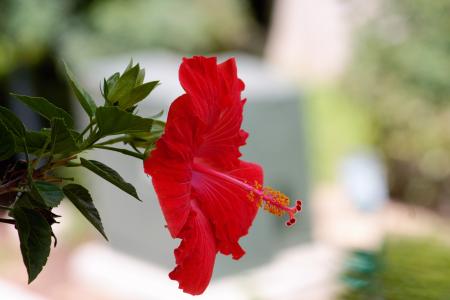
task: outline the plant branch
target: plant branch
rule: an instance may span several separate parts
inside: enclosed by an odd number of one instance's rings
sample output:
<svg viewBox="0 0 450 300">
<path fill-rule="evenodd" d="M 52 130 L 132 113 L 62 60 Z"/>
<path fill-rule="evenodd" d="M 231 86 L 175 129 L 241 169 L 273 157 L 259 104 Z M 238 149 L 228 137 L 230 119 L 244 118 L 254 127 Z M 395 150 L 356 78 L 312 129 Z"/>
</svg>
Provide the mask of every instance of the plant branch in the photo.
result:
<svg viewBox="0 0 450 300">
<path fill-rule="evenodd" d="M 120 142 L 125 142 L 126 138 L 125 136 L 121 136 L 121 137 L 114 138 L 109 140 L 107 140 L 103 142 L 101 142 L 95 145 L 105 145 L 114 144 Z"/>
<path fill-rule="evenodd" d="M 22 179 L 24 178 L 22 177 L 19 177 L 15 178 L 15 179 L 8 182 L 6 184 L 0 185 L 0 192 L 1 194 L 1 190 L 6 189 L 7 189 L 13 185 L 15 183 L 21 180 Z"/>
<path fill-rule="evenodd" d="M 8 206 L 0 205 L 0 209 L 7 210 L 12 210 L 12 208 Z"/>
<path fill-rule="evenodd" d="M 68 157 L 55 161 L 53 161 L 50 165 L 51 168 L 53 168 L 66 165 L 67 164 L 72 160 L 76 159 L 79 156 L 75 155 L 71 155 L 73 156 Z"/>
<path fill-rule="evenodd" d="M 96 123 L 95 119 L 92 119 L 91 121 L 82 132 L 79 137 L 80 138 L 86 134 L 86 132 L 90 130 L 95 124 Z"/>
<path fill-rule="evenodd" d="M 10 219 L 0 218 L 0 223 L 4 223 L 11 224 L 15 225 L 16 223 L 17 222 L 13 219 Z"/>
<path fill-rule="evenodd" d="M 66 166 L 65 164 L 65 167 L 78 167 L 82 165 L 79 163 L 68 162 Z"/>
<path fill-rule="evenodd" d="M 82 151 L 85 150 L 86 150 L 92 147 L 98 140 L 102 138 L 98 131 L 97 132 L 90 135 L 88 137 L 84 142 L 82 146 L 81 145 Z"/>
<path fill-rule="evenodd" d="M 7 188 L 3 190 L 0 190 L 0 195 L 7 194 L 13 192 L 20 192 L 24 191 L 24 190 L 18 187 L 10 187 L 12 188 Z"/>
<path fill-rule="evenodd" d="M 96 148 L 113 151 L 117 152 L 130 156 L 143 160 L 144 159 L 144 155 L 139 153 L 137 153 L 124 149 L 112 147 L 99 145 L 95 145 L 92 147 Z"/>
</svg>

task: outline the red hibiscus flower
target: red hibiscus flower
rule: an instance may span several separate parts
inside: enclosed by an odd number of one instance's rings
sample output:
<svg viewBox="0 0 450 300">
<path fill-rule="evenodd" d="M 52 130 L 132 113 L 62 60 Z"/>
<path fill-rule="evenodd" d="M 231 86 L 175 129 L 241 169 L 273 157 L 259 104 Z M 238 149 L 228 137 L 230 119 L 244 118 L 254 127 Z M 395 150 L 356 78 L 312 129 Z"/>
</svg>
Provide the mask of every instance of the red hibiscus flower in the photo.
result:
<svg viewBox="0 0 450 300">
<path fill-rule="evenodd" d="M 241 100 L 241 91 L 245 88 L 243 83 L 238 77 L 234 58 L 217 65 L 216 58 L 194 57 L 190 59 L 183 59 L 179 72 L 180 82 L 186 93 L 175 100 L 170 108 L 164 134 L 157 143 L 149 158 L 144 163 L 145 172 L 151 176 L 171 237 L 182 239 L 179 247 L 174 251 L 177 267 L 169 274 L 170 278 L 179 282 L 179 287 L 185 292 L 195 295 L 203 293 L 210 281 L 217 252 L 239 259 L 245 252 L 238 243 L 239 239 L 247 234 L 260 206 L 276 215 L 289 214 L 287 225 L 294 224 L 294 214 L 301 209 L 301 202 L 297 201 L 295 207 L 288 207 L 289 199 L 280 192 L 267 188 L 263 188 L 263 169 L 258 165 L 240 160 L 239 147 L 245 144 L 248 134 L 240 129 L 243 116 L 243 106 L 246 100 Z"/>
</svg>

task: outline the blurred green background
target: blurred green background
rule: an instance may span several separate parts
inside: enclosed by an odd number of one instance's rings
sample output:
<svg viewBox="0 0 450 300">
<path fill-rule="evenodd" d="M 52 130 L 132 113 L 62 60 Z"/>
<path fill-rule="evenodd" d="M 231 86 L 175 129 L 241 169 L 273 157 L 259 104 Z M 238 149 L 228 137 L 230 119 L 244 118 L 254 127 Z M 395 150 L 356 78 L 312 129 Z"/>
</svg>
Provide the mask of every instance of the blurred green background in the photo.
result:
<svg viewBox="0 0 450 300">
<path fill-rule="evenodd" d="M 434 209 L 448 215 L 450 204 L 450 44 L 450 19 L 448 15 L 450 8 L 450 1 L 398 0 L 394 1 L 382 1 L 379 16 L 364 26 L 358 33 L 355 55 L 341 87 L 356 106 L 362 106 L 376 130 L 373 140 L 382 153 L 388 169 L 390 194 L 393 199 L 415 203 Z"/>
<path fill-rule="evenodd" d="M 386 241 L 381 251 L 377 253 L 371 253 L 355 252 L 348 264 L 348 269 L 342 279 L 352 288 L 348 291 L 343 292 L 340 299 L 354 300 L 396 299 L 427 300 L 448 299 L 450 294 L 450 247 L 441 241 L 430 238 L 415 239 L 396 236 L 389 236 Z"/>
</svg>

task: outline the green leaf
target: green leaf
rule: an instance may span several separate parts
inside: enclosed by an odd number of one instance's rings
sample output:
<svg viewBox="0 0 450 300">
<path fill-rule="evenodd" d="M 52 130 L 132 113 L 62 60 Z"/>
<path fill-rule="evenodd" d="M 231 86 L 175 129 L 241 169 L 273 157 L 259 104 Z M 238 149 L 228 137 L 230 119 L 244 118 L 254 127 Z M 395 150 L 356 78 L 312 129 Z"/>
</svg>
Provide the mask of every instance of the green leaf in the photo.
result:
<svg viewBox="0 0 450 300">
<path fill-rule="evenodd" d="M 112 151 L 118 152 L 129 156 L 135 157 L 139 159 L 143 160 L 144 158 L 143 154 L 131 151 L 127 149 L 111 147 L 110 146 L 96 145 L 95 144 L 94 148 L 103 149 L 107 150 Z"/>
<path fill-rule="evenodd" d="M 18 231 L 23 260 L 28 272 L 28 283 L 32 282 L 42 270 L 46 263 L 50 253 L 52 230 L 46 219 L 40 214 L 34 210 L 23 207 L 12 210 L 16 221 L 16 227 Z"/>
<path fill-rule="evenodd" d="M 83 108 L 90 117 L 93 117 L 95 113 L 96 109 L 96 107 L 95 103 L 92 98 L 84 89 L 80 87 L 74 78 L 73 74 L 65 63 L 64 64 L 65 70 L 67 78 L 74 93 Z"/>
<path fill-rule="evenodd" d="M 103 95 L 106 101 L 107 100 L 109 103 L 109 98 L 108 96 L 112 88 L 116 83 L 118 80 L 120 76 L 120 73 L 116 72 L 106 80 L 105 78 L 104 80 L 103 91 Z"/>
<path fill-rule="evenodd" d="M 16 152 L 24 152 L 24 143 L 25 143 L 29 152 L 34 154 L 42 149 L 45 145 L 49 136 L 49 132 L 41 131 L 27 131 L 24 138 L 17 137 L 15 138 L 16 146 Z"/>
<path fill-rule="evenodd" d="M 150 117 L 150 118 L 155 119 L 159 118 L 160 117 L 164 114 L 164 110 L 161 110 L 161 111 L 151 116 Z M 161 122 L 163 121 L 158 121 Z M 165 124 L 164 121 L 163 123 Z M 156 119 L 155 121 L 157 121 Z"/>
<path fill-rule="evenodd" d="M 0 106 L 0 120 L 2 120 L 5 126 L 9 129 L 11 133 L 18 137 L 21 137 L 25 135 L 25 127 L 22 122 L 13 112 L 8 109 L 4 107 Z"/>
<path fill-rule="evenodd" d="M 26 192 L 19 197 L 14 204 L 14 208 L 9 215 L 14 217 L 14 210 L 21 208 L 25 208 L 32 209 L 37 212 L 43 217 L 47 220 L 47 222 L 50 226 L 55 223 L 57 223 L 56 218 L 61 217 L 51 212 L 51 208 L 43 204 L 41 199 L 37 199 L 33 197 L 32 193 Z M 56 237 L 53 235 L 55 238 L 55 244 L 56 242 Z"/>
<path fill-rule="evenodd" d="M 80 185 L 76 184 L 69 184 L 63 187 L 63 192 L 67 197 L 75 206 L 90 223 L 103 235 L 106 240 L 108 240 L 103 227 L 100 216 L 87 189 Z"/>
<path fill-rule="evenodd" d="M 134 133 L 127 134 L 127 139 L 124 140 L 125 143 L 128 143 L 133 146 L 139 148 L 144 148 L 153 147 L 153 144 L 160 138 L 164 131 L 165 123 L 159 120 L 154 120 L 151 131 Z"/>
<path fill-rule="evenodd" d="M 46 143 L 50 133 L 49 132 L 37 131 L 27 131 L 25 135 L 25 141 L 30 152 L 34 152 L 41 149 L 45 146 Z"/>
<path fill-rule="evenodd" d="M 117 103 L 121 106 L 122 102 L 126 100 L 127 97 L 135 86 L 136 80 L 140 69 L 138 64 L 130 69 L 124 72 L 124 74 L 119 78 L 115 84 L 109 91 L 108 97 L 109 101 L 113 103 Z"/>
<path fill-rule="evenodd" d="M 73 128 L 74 122 L 72 118 L 69 113 L 62 109 L 57 107 L 46 99 L 41 97 L 34 97 L 15 94 L 11 94 L 28 106 L 34 111 L 38 113 L 50 121 L 54 118 L 60 118 L 64 119 L 66 123 L 69 127 Z"/>
<path fill-rule="evenodd" d="M 154 88 L 158 85 L 159 81 L 152 81 L 138 86 L 133 89 L 125 104 L 123 104 L 123 108 L 127 108 L 132 106 L 144 99 L 149 95 Z"/>
<path fill-rule="evenodd" d="M 124 73 L 131 69 L 133 66 L 133 58 L 130 58 L 130 60 L 124 72 Z"/>
<path fill-rule="evenodd" d="M 52 121 L 52 128 L 51 132 L 52 132 L 51 138 L 52 152 L 58 154 L 66 154 L 76 152 L 80 150 L 77 144 L 73 135 L 72 131 L 68 129 L 64 120 L 59 118 L 53 118 Z"/>
<path fill-rule="evenodd" d="M 102 136 L 134 132 L 150 131 L 153 121 L 152 119 L 148 119 L 140 117 L 131 113 L 123 111 L 116 107 L 99 107 L 96 112 L 96 118 L 98 127 Z"/>
<path fill-rule="evenodd" d="M 9 158 L 16 153 L 15 148 L 16 148 L 15 141 L 14 137 L 10 131 L 5 125 L 1 119 L 0 120 L 0 161 L 4 160 Z"/>
<path fill-rule="evenodd" d="M 44 207 L 40 201 L 33 198 L 32 197 L 29 192 L 25 192 L 18 198 L 14 204 L 14 209 L 21 208 L 30 208 L 30 209 L 38 207 Z"/>
<path fill-rule="evenodd" d="M 48 207 L 54 207 L 58 206 L 64 197 L 64 195 L 60 187 L 54 184 L 48 182 L 42 181 L 36 181 L 32 183 L 32 195 L 43 203 Z"/>
<path fill-rule="evenodd" d="M 135 86 L 143 85 L 142 84 L 145 78 L 145 69 L 140 69 L 136 80 Z"/>
<path fill-rule="evenodd" d="M 154 133 L 162 134 L 164 131 L 166 123 L 162 121 L 158 120 L 154 120 L 154 123 L 151 131 Z M 159 114 L 161 115 L 162 114 L 162 110 Z"/>
<path fill-rule="evenodd" d="M 139 200 L 140 200 L 138 196 L 135 188 L 131 184 L 126 182 L 116 171 L 102 163 L 94 160 L 87 160 L 80 157 L 81 165 L 83 166 L 104 179 L 108 181 L 127 193 Z"/>
</svg>

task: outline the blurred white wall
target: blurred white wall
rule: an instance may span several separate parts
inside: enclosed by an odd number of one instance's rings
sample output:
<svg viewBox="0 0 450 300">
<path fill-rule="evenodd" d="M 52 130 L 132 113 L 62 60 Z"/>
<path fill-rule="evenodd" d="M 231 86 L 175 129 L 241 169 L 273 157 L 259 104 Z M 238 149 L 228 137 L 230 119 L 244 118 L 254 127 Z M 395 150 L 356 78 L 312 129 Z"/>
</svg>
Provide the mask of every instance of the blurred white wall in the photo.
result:
<svg viewBox="0 0 450 300">
<path fill-rule="evenodd" d="M 279 0 L 275 2 L 272 19 L 272 23 L 265 54 L 268 61 L 293 78 L 303 83 L 329 82 L 337 78 L 344 70 L 351 56 L 352 40 L 352 31 L 353 25 L 365 21 L 376 9 L 379 0 Z"/>
</svg>

